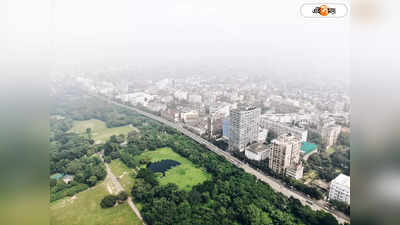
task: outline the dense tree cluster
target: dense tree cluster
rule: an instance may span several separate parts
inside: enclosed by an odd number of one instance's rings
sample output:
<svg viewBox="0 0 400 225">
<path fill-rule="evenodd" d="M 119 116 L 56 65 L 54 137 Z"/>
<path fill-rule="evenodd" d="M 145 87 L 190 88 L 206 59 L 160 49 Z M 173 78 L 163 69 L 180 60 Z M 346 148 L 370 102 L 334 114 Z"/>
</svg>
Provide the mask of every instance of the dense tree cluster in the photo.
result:
<svg viewBox="0 0 400 225">
<path fill-rule="evenodd" d="M 49 152 L 50 164 L 50 174 L 59 173 L 72 175 L 74 176 L 73 181 L 68 184 L 65 184 L 62 179 L 57 180 L 51 179 L 50 182 L 50 202 L 67 196 L 71 196 L 90 187 L 95 185 L 99 181 L 104 179 L 106 175 L 106 171 L 103 163 L 99 157 L 93 153 L 99 150 L 90 143 L 90 139 L 85 136 L 66 132 L 72 127 L 72 120 L 67 117 L 63 118 L 50 119 L 50 142 Z"/>
<path fill-rule="evenodd" d="M 341 132 L 338 138 L 338 145 L 342 145 L 345 146 L 350 147 L 350 133 L 345 132 Z"/>
<path fill-rule="evenodd" d="M 114 195 L 108 195 L 106 196 L 101 200 L 100 205 L 102 208 L 108 208 L 113 207 L 116 203 L 118 199 L 118 197 Z"/>
<path fill-rule="evenodd" d="M 117 202 L 120 203 L 121 203 L 127 200 L 128 198 L 128 193 L 124 191 L 122 191 L 117 195 L 107 195 L 101 200 L 100 205 L 103 208 L 109 208 L 114 206 Z"/>
<path fill-rule="evenodd" d="M 325 154 L 314 154 L 310 157 L 305 165 L 306 171 L 311 170 L 311 169 L 317 171 L 319 177 L 329 182 L 336 177 L 341 173 L 348 175 L 350 175 L 350 150 L 348 149 L 339 150 L 339 147 L 335 152 L 329 155 Z"/>
<path fill-rule="evenodd" d="M 182 135 L 172 133 L 160 138 L 160 142 L 171 148 L 180 155 L 189 159 L 195 164 L 205 168 L 207 172 L 212 174 L 212 179 L 196 186 L 189 192 L 179 190 L 175 184 L 159 185 L 153 172 L 147 169 L 140 169 L 131 193 L 135 200 L 143 204 L 141 212 L 147 223 L 151 225 L 156 224 L 256 224 L 338 224 L 335 218 L 330 214 L 320 211 L 315 212 L 294 199 L 289 199 L 280 194 L 275 192 L 267 185 L 259 181 L 253 176 L 246 173 L 241 169 L 235 167 L 221 157 L 207 150 L 202 146 Z"/>
<path fill-rule="evenodd" d="M 304 206 L 296 199 L 288 198 L 272 190 L 270 186 L 258 180 L 253 176 L 234 166 L 223 158 L 209 151 L 203 146 L 180 134 L 175 130 L 121 108 L 113 107 L 91 98 L 79 99 L 80 103 L 64 101 L 59 104 L 64 104 L 63 110 L 55 111 L 59 115 L 68 115 L 67 111 L 72 113 L 72 118 L 80 120 L 96 118 L 105 121 L 110 126 L 132 124 L 141 131 L 128 136 L 128 142 L 126 146 L 116 146 L 114 140 L 109 143 L 106 157 L 118 156 L 126 163 L 130 161 L 129 157 L 133 157 L 147 150 L 152 150 L 162 147 L 170 147 L 177 153 L 191 161 L 198 166 L 204 168 L 212 175 L 212 179 L 204 182 L 193 187 L 191 191 L 180 190 L 175 184 L 160 185 L 154 174 L 150 169 L 144 168 L 139 171 L 131 192 L 134 199 L 143 205 L 141 212 L 147 224 L 151 225 L 186 224 L 197 225 L 239 224 L 250 225 L 284 224 L 288 225 L 307 224 L 315 225 L 319 224 L 334 225 L 338 224 L 335 218 L 330 214 L 320 211 L 313 211 L 308 206 Z M 56 151 L 53 171 L 70 170 L 78 166 L 69 163 L 84 157 L 90 150 L 86 148 L 82 153 L 78 151 L 70 157 L 68 150 L 63 158 L 59 154 L 66 149 Z M 109 202 L 103 205 L 113 206 L 113 198 L 117 202 L 118 196 L 108 198 Z M 137 166 L 137 162 L 132 161 L 131 167 Z M 60 162 L 66 158 L 68 162 Z"/>
<path fill-rule="evenodd" d="M 350 216 L 350 205 L 349 205 L 345 202 L 335 200 L 331 200 L 330 203 L 331 203 L 333 207 L 349 216 Z"/>
<path fill-rule="evenodd" d="M 67 196 L 72 196 L 79 192 L 80 192 L 89 188 L 90 187 L 86 184 L 79 183 L 75 181 L 73 181 L 68 184 L 64 183 L 62 180 L 58 180 L 52 179 L 50 183 L 50 202 L 63 198 Z"/>
</svg>

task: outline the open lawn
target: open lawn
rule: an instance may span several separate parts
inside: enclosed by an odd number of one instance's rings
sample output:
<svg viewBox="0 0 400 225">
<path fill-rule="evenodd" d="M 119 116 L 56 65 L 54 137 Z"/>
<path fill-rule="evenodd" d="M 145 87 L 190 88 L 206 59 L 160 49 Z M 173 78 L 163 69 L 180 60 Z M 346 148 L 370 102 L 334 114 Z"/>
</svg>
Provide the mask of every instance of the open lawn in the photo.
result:
<svg viewBox="0 0 400 225">
<path fill-rule="evenodd" d="M 132 188 L 134 180 L 133 176 L 135 173 L 132 169 L 128 168 L 120 159 L 115 159 L 117 160 L 112 160 L 112 161 L 109 165 L 113 173 L 117 178 L 125 190 L 130 194 L 130 191 Z"/>
<path fill-rule="evenodd" d="M 67 132 L 72 132 L 80 134 L 85 134 L 86 136 L 86 130 L 87 128 L 91 128 L 92 132 L 92 136 L 95 142 L 98 143 L 103 143 L 107 141 L 112 135 L 116 135 L 123 134 L 126 136 L 129 132 L 135 129 L 137 129 L 130 125 L 129 125 L 118 127 L 111 128 L 107 128 L 106 124 L 102 121 L 94 119 L 90 119 L 92 120 L 80 121 L 74 121 L 73 127 Z"/>
<path fill-rule="evenodd" d="M 78 194 L 73 197 L 69 197 L 61 199 L 50 204 L 50 225 L 139 225 L 141 223 L 127 203 L 123 203 L 112 208 L 102 209 L 100 206 L 101 199 L 109 193 L 107 187 L 110 183 L 109 177 L 105 181 L 92 188 Z"/>
<path fill-rule="evenodd" d="M 170 183 L 175 183 L 178 187 L 187 191 L 190 191 L 193 186 L 197 184 L 201 183 L 211 178 L 211 175 L 207 173 L 204 169 L 196 167 L 191 161 L 183 157 L 176 153 L 170 148 L 161 148 L 155 151 L 147 151 L 138 156 L 140 159 L 146 157 L 150 157 L 152 162 L 168 159 L 175 160 L 181 164 L 166 171 L 166 174 L 163 178 L 162 174 L 159 178 L 160 184 L 163 185 Z"/>
<path fill-rule="evenodd" d="M 326 154 L 329 155 L 335 152 L 335 149 L 332 147 L 331 147 L 326 150 Z"/>
</svg>

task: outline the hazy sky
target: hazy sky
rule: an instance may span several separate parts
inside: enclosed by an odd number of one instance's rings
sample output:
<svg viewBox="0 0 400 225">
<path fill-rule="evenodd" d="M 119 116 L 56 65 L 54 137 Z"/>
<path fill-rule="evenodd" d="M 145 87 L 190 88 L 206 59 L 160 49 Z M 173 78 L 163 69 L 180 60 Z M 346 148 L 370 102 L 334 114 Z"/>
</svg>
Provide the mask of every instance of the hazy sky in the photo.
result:
<svg viewBox="0 0 400 225">
<path fill-rule="evenodd" d="M 159 65 L 171 67 L 189 66 L 198 64 L 223 67 L 228 65 L 249 68 L 266 68 L 283 73 L 316 72 L 325 75 L 341 76 L 347 73 L 348 57 L 348 21 L 329 22 L 306 21 L 299 16 L 300 5 L 305 1 L 270 1 L 260 0 L 246 1 L 208 0 L 196 1 L 192 0 L 148 1 L 126 0 L 70 0 L 66 1 L 54 0 L 53 29 L 53 38 L 57 64 L 106 65 L 154 66 Z"/>
</svg>

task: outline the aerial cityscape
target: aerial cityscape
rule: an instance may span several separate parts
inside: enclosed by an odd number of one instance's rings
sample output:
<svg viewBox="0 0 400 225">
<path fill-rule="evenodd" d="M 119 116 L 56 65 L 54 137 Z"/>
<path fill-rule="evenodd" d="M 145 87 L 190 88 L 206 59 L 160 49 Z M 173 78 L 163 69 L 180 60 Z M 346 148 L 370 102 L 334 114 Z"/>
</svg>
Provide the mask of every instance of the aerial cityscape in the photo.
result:
<svg viewBox="0 0 400 225">
<path fill-rule="evenodd" d="M 89 220 L 82 213 L 103 219 L 95 224 L 105 224 L 118 218 L 119 222 L 112 224 L 341 224 L 350 223 L 350 101 L 347 80 L 291 79 L 287 78 L 254 76 L 198 76 L 154 78 L 133 78 L 128 76 L 106 77 L 103 72 L 86 74 L 82 72 L 73 74 L 56 73 L 52 76 L 51 95 L 53 102 L 50 121 L 50 181 L 51 191 L 50 198 L 51 224 L 87 224 Z M 80 204 L 90 204 L 84 212 L 76 211 Z"/>
</svg>

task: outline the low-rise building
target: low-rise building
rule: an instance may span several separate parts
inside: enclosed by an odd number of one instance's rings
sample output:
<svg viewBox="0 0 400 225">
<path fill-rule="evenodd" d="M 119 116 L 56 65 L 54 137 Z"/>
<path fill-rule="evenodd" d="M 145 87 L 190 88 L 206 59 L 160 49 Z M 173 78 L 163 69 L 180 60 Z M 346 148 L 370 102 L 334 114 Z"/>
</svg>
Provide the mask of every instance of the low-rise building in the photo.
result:
<svg viewBox="0 0 400 225">
<path fill-rule="evenodd" d="M 340 175 L 331 181 L 330 185 L 329 196 L 329 200 L 335 200 L 344 202 L 350 205 L 350 177 L 343 174 L 340 174 Z"/>
<path fill-rule="evenodd" d="M 341 131 L 341 126 L 339 125 L 332 125 L 324 127 L 321 130 L 321 137 L 323 141 L 324 144 L 328 147 L 332 146 L 332 145 L 336 144 L 338 138 Z"/>
<path fill-rule="evenodd" d="M 269 132 L 273 132 L 278 136 L 282 135 L 283 134 L 289 133 L 295 136 L 301 140 L 299 141 L 307 141 L 308 131 L 302 128 L 297 127 L 289 125 L 289 124 L 282 123 L 270 120 L 267 118 L 263 117 L 261 123 L 262 127 L 269 130 Z"/>
<path fill-rule="evenodd" d="M 286 176 L 290 177 L 294 179 L 300 179 L 304 176 L 303 175 L 304 168 L 301 161 L 298 162 L 300 163 L 291 164 L 287 170 L 286 171 Z"/>
<path fill-rule="evenodd" d="M 269 151 L 268 146 L 262 143 L 256 143 L 246 147 L 245 152 L 245 156 L 249 159 L 259 161 L 264 160 L 269 157 Z"/>
</svg>

